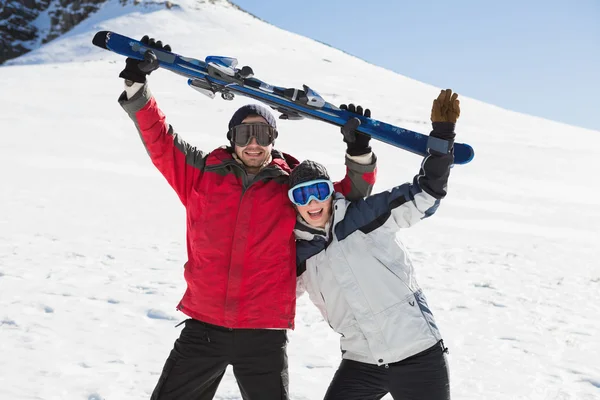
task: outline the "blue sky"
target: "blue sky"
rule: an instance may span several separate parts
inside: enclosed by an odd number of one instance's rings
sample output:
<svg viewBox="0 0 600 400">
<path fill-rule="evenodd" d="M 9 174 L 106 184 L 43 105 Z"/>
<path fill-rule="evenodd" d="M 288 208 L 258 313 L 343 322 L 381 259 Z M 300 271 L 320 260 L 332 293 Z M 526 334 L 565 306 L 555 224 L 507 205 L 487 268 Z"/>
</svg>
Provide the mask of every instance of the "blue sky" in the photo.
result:
<svg viewBox="0 0 600 400">
<path fill-rule="evenodd" d="M 232 0 L 240 7 L 279 27 L 323 42 L 406 76 L 440 87 L 449 87 L 461 94 L 509 109 L 600 131 L 600 0 L 506 0 L 502 1 L 476 0 L 368 0 Z"/>
</svg>

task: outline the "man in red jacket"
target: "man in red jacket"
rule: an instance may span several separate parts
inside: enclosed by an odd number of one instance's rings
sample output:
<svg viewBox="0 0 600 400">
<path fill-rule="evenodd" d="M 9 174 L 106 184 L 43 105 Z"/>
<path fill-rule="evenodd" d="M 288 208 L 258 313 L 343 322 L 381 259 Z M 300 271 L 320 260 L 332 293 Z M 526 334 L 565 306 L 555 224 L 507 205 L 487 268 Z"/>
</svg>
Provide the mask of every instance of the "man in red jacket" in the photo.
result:
<svg viewBox="0 0 600 400">
<path fill-rule="evenodd" d="M 287 338 L 286 329 L 294 328 L 296 275 L 294 228 L 297 216 L 287 197 L 289 172 L 299 161 L 272 148 L 277 137 L 276 120 L 266 108 L 258 105 L 248 105 L 241 108 L 232 116 L 227 135 L 231 145 L 205 153 L 183 141 L 166 121 L 146 83 L 146 76 L 157 67 L 156 62 L 127 59 L 125 68 L 119 76 L 125 79 L 126 88 L 118 101 L 135 123 L 145 147 L 152 161 L 176 192 L 187 211 L 187 247 L 188 259 L 184 267 L 187 289 L 177 308 L 189 317 L 167 360 L 152 396 L 152 400 L 179 399 L 212 400 L 228 364 L 232 367 L 244 400 L 275 400 L 288 399 L 288 385 L 286 348 Z M 336 189 L 355 199 L 370 194 L 375 178 L 375 158 L 369 146 L 369 137 L 352 131 L 357 125 L 348 124 L 342 131 L 348 143 L 347 173 Z M 151 47 L 170 50 L 168 46 L 145 37 L 143 41 Z"/>
</svg>

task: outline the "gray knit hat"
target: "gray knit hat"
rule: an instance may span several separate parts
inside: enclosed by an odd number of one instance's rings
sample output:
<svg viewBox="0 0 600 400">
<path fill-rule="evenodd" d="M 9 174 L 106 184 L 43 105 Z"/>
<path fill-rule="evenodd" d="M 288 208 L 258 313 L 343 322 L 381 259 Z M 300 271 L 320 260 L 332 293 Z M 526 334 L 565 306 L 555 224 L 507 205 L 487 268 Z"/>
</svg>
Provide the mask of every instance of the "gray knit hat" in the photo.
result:
<svg viewBox="0 0 600 400">
<path fill-rule="evenodd" d="M 233 115 L 229 122 L 228 129 L 230 129 L 235 126 L 240 125 L 245 118 L 251 115 L 255 115 L 263 117 L 266 121 L 271 127 L 276 128 L 276 120 L 272 113 L 265 107 L 257 104 L 248 104 L 238 109 Z"/>
<path fill-rule="evenodd" d="M 293 187 L 299 184 L 314 180 L 320 179 L 331 180 L 326 169 L 324 166 L 316 162 L 309 160 L 305 160 L 293 169 L 289 177 L 289 186 Z"/>
</svg>

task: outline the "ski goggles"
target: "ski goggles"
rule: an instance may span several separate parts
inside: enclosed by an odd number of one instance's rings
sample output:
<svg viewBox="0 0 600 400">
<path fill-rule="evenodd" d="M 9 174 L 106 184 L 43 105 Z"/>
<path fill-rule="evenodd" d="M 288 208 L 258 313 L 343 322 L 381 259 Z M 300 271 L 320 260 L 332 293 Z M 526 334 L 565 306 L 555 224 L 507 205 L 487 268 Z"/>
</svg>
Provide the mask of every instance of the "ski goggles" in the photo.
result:
<svg viewBox="0 0 600 400">
<path fill-rule="evenodd" d="M 257 123 L 255 124 L 242 124 L 232 127 L 227 134 L 228 139 L 233 141 L 237 145 L 241 147 L 247 146 L 251 141 L 254 136 L 258 145 L 264 147 L 268 146 L 274 142 L 278 135 L 277 130 L 269 125 L 262 123 Z"/>
<path fill-rule="evenodd" d="M 318 179 L 299 184 L 295 186 L 288 191 L 288 197 L 296 206 L 306 206 L 313 198 L 319 202 L 322 202 L 330 198 L 334 192 L 333 183 L 329 180 Z"/>
</svg>

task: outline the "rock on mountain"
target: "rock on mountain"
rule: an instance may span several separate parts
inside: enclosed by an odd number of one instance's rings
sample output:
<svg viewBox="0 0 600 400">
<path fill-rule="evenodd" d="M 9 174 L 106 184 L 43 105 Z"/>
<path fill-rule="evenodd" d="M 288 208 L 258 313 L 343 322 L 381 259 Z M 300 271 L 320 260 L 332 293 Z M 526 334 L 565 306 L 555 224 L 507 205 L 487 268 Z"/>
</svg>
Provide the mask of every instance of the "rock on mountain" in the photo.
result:
<svg viewBox="0 0 600 400">
<path fill-rule="evenodd" d="M 8 0 L 0 3 L 0 64 L 26 53 L 54 39 L 70 30 L 100 8 L 103 4 L 113 0 Z M 123 5 L 131 3 L 135 5 L 142 3 L 155 4 L 163 4 L 169 9 L 173 4 L 168 1 L 116 0 Z"/>
<path fill-rule="evenodd" d="M 68 31 L 98 9 L 106 0 L 7 0 L 0 8 L 0 63 L 19 56 L 55 38 Z"/>
</svg>

